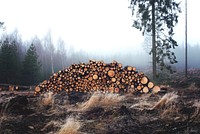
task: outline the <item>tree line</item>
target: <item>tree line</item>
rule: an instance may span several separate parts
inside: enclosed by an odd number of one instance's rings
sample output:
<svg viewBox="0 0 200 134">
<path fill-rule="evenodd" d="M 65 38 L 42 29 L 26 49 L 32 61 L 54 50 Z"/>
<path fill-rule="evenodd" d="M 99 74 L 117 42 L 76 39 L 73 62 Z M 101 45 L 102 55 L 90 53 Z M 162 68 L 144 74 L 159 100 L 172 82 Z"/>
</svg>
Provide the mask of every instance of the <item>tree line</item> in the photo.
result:
<svg viewBox="0 0 200 134">
<path fill-rule="evenodd" d="M 40 39 L 36 36 L 29 41 L 22 41 L 21 36 L 16 29 L 13 33 L 9 34 L 3 34 L 0 40 L 0 83 L 9 84 L 33 85 L 37 84 L 44 80 L 49 78 L 53 73 L 65 68 L 71 64 L 75 63 L 82 61 L 88 61 L 87 53 L 83 53 L 75 52 L 73 46 L 66 49 L 66 45 L 64 41 L 60 37 L 56 43 L 53 42 L 50 31 L 43 39 Z"/>
<path fill-rule="evenodd" d="M 35 85 L 50 77 L 53 73 L 59 70 L 64 69 L 74 63 L 86 62 L 90 59 L 102 60 L 107 63 L 111 62 L 115 60 L 123 64 L 124 66 L 129 65 L 136 67 L 138 71 L 143 71 L 147 70 L 151 72 L 149 69 L 151 68 L 151 58 L 148 54 L 148 50 L 140 53 L 135 53 L 135 51 L 128 47 L 127 51 L 120 52 L 113 55 L 104 53 L 100 54 L 93 54 L 87 53 L 81 50 L 76 52 L 72 46 L 68 46 L 63 39 L 59 38 L 57 42 L 53 42 L 50 31 L 43 37 L 45 38 L 40 39 L 36 36 L 28 41 L 22 41 L 21 36 L 16 29 L 15 31 L 9 34 L 3 34 L 0 39 L 0 83 L 9 84 L 31 85 Z M 200 68 L 199 53 L 200 48 L 199 44 L 192 44 L 188 46 L 188 68 Z M 172 66 L 172 68 L 178 71 L 184 69 L 184 48 L 182 44 L 173 52 L 176 53 L 178 63 Z M 139 59 L 134 57 L 140 57 Z"/>
</svg>

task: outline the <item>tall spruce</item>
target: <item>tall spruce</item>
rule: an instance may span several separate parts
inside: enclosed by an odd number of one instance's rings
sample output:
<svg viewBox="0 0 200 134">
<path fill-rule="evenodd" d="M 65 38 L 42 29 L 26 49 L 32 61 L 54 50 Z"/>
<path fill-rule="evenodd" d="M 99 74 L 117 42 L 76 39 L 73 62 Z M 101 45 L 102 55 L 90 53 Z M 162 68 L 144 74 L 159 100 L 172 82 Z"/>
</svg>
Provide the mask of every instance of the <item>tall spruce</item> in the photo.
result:
<svg viewBox="0 0 200 134">
<path fill-rule="evenodd" d="M 3 27 L 4 24 L 5 23 L 0 21 L 0 30 L 1 28 L 5 29 L 5 27 Z"/>
<path fill-rule="evenodd" d="M 7 39 L 5 39 L 5 40 L 1 42 L 0 49 L 0 82 L 3 83 L 11 84 L 15 84 L 19 82 L 20 74 L 20 69 L 21 65 L 19 59 L 19 55 L 17 47 L 15 42 L 14 41 L 12 42 Z"/>
<path fill-rule="evenodd" d="M 145 34 L 150 34 L 152 37 L 152 47 L 150 53 L 151 55 L 152 53 L 152 63 L 153 77 L 154 81 L 156 79 L 157 71 L 156 66 L 157 68 L 157 63 L 162 71 L 165 68 L 171 72 L 172 73 L 173 71 L 171 67 L 171 64 L 177 63 L 176 57 L 174 52 L 172 52 L 171 48 L 175 49 L 175 47 L 179 45 L 177 43 L 173 38 L 174 33 L 173 29 L 177 22 L 178 24 L 178 15 L 181 11 L 180 6 L 179 8 L 180 3 L 177 3 L 176 0 L 131 0 L 130 7 L 132 10 L 132 14 L 134 17 L 133 26 L 141 31 L 142 31 L 143 36 Z"/>
<path fill-rule="evenodd" d="M 41 65 L 39 61 L 38 62 L 38 57 L 35 46 L 32 43 L 31 45 L 27 51 L 23 62 L 23 72 L 22 70 L 23 77 L 24 81 L 23 79 L 23 84 L 28 85 L 33 85 L 40 81 L 40 71 Z"/>
</svg>

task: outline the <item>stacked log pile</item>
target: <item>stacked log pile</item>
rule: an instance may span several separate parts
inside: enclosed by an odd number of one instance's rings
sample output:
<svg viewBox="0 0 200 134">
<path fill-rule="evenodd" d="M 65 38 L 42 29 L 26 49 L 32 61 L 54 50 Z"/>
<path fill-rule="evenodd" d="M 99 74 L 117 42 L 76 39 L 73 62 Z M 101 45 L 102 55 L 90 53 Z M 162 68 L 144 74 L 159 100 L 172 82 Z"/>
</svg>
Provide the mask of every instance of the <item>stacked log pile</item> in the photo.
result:
<svg viewBox="0 0 200 134">
<path fill-rule="evenodd" d="M 121 63 L 114 61 L 111 63 L 107 64 L 102 61 L 100 61 L 90 60 L 89 63 L 72 64 L 72 65 L 64 70 L 60 70 L 59 72 L 52 75 L 49 79 L 50 80 L 46 80 L 37 86 L 36 85 L 35 91 L 35 95 L 50 91 L 53 91 L 54 93 L 58 93 L 59 91 L 64 90 L 68 93 L 79 92 L 91 92 L 100 91 L 104 93 L 109 92 L 113 93 L 134 92 L 148 93 L 149 92 L 157 92 L 161 89 L 159 87 L 154 85 L 144 73 L 136 71 L 136 68 L 131 66 L 127 66 L 123 68 Z"/>
</svg>

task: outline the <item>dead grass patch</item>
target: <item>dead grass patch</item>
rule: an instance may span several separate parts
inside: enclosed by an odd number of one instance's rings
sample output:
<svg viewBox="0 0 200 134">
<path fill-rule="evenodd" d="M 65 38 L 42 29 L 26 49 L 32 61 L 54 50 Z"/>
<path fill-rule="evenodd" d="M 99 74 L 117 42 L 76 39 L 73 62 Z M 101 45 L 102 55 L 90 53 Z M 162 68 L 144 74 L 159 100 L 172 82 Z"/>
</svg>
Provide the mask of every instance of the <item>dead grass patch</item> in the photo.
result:
<svg viewBox="0 0 200 134">
<path fill-rule="evenodd" d="M 136 103 L 129 107 L 131 108 L 140 110 L 149 109 L 152 107 L 156 100 L 151 100 L 150 97 L 151 94 L 145 94 L 139 97 L 135 96 L 133 97 L 135 97 L 134 100 Z"/>
<path fill-rule="evenodd" d="M 90 109 L 90 108 L 99 107 L 109 107 L 118 106 L 122 100 L 124 100 L 125 97 L 124 96 L 120 96 L 119 94 L 110 93 L 106 93 L 106 94 L 95 92 L 97 93 L 95 93 L 91 96 L 89 100 L 79 106 L 79 107 L 82 111 L 86 111 Z"/>
<path fill-rule="evenodd" d="M 38 104 L 39 102 L 39 106 L 53 106 L 54 104 L 54 97 L 52 92 L 46 92 L 46 93 L 40 96 L 39 100 Z"/>
<path fill-rule="evenodd" d="M 200 120 L 200 101 L 195 101 L 193 105 L 193 107 L 195 107 L 196 108 L 194 113 L 191 117 L 191 119 L 196 120 Z"/>
<path fill-rule="evenodd" d="M 171 92 L 166 94 L 153 106 L 152 110 L 156 109 L 161 111 L 159 111 L 160 115 L 160 118 L 166 120 L 166 121 L 179 120 L 184 117 L 179 113 L 180 108 L 179 110 L 178 103 L 178 97 L 179 97 L 176 92 Z"/>
<path fill-rule="evenodd" d="M 60 126 L 61 126 L 61 122 L 57 121 L 51 121 L 49 122 L 40 130 L 43 131 L 47 132 L 48 130 L 53 131 L 51 130 L 56 131 L 57 131 Z"/>
<path fill-rule="evenodd" d="M 164 106 L 172 104 L 172 103 L 177 101 L 178 96 L 177 93 L 173 92 L 171 92 L 166 94 L 153 106 L 152 110 L 153 109 L 159 109 L 164 107 Z"/>
<path fill-rule="evenodd" d="M 65 121 L 67 122 L 63 125 L 62 126 L 58 133 L 59 134 L 80 134 L 82 133 L 78 130 L 81 128 L 82 123 L 74 118 L 75 117 L 70 117 Z"/>
</svg>

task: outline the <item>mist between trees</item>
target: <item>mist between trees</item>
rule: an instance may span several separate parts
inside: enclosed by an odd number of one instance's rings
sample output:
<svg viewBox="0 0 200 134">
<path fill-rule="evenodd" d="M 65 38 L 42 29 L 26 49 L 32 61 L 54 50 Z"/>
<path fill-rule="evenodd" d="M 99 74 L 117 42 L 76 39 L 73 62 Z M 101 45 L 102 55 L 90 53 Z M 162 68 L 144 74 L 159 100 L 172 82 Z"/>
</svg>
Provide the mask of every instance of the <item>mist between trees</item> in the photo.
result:
<svg viewBox="0 0 200 134">
<path fill-rule="evenodd" d="M 68 46 L 63 39 L 59 38 L 56 43 L 53 43 L 52 37 L 50 31 L 45 35 L 43 39 L 36 37 L 28 41 L 23 42 L 18 32 L 14 31 L 13 33 L 9 34 L 5 34 L 1 36 L 0 43 L 0 83 L 9 84 L 35 85 L 50 77 L 53 73 L 66 68 L 72 64 L 77 63 L 84 62 L 88 62 L 90 59 L 101 60 L 108 63 L 114 60 L 123 64 L 123 66 L 130 65 L 136 67 L 140 71 L 146 71 L 151 72 L 151 57 L 148 53 L 144 47 L 144 51 L 139 53 L 134 49 L 127 48 L 127 51 L 117 52 L 116 54 L 107 54 L 103 53 L 93 54 L 81 50 L 76 52 L 73 46 Z M 200 68 L 200 59 L 199 61 L 200 53 L 200 44 L 193 44 L 188 46 L 188 68 Z M 174 51 L 177 57 L 178 63 L 173 65 L 172 64 L 173 69 L 179 71 L 184 69 L 184 48 L 182 44 L 178 46 Z"/>
</svg>

